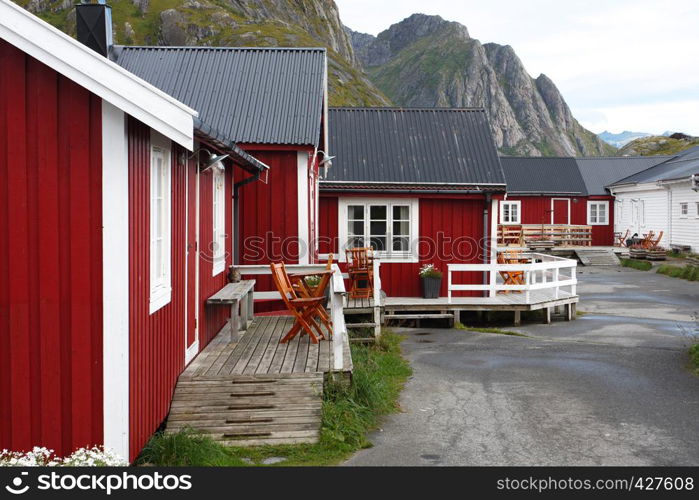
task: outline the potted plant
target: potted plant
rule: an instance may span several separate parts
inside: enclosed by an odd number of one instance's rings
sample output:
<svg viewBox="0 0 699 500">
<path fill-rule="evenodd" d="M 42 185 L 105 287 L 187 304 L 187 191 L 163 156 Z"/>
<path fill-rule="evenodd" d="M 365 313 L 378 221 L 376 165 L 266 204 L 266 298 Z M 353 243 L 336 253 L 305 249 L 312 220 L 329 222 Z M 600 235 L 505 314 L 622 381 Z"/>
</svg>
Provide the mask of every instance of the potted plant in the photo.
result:
<svg viewBox="0 0 699 500">
<path fill-rule="evenodd" d="M 423 298 L 438 298 L 441 286 L 442 272 L 432 264 L 425 264 L 420 269 L 419 275 L 421 279 L 422 285 Z"/>
</svg>

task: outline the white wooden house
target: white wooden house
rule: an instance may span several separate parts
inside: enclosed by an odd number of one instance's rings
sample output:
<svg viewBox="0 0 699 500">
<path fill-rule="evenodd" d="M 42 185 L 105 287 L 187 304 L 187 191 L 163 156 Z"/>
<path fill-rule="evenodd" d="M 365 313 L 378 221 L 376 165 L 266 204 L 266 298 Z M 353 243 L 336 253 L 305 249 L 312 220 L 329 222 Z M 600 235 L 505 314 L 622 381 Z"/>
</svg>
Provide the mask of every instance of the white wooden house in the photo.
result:
<svg viewBox="0 0 699 500">
<path fill-rule="evenodd" d="M 656 235 L 663 231 L 663 237 L 659 245 L 666 247 L 674 246 L 687 248 L 694 252 L 699 252 L 699 147 L 695 147 L 653 167 L 619 181 L 608 187 L 615 198 L 615 231 L 624 234 L 627 230 L 640 235 L 653 231 Z"/>
</svg>

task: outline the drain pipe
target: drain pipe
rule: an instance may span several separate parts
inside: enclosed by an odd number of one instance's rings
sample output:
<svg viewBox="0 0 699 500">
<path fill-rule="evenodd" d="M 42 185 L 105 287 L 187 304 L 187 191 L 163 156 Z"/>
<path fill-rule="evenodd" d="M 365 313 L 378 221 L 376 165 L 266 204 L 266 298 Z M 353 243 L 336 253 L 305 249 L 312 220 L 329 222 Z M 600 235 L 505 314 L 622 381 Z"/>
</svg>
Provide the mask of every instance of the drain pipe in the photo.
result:
<svg viewBox="0 0 699 500">
<path fill-rule="evenodd" d="M 491 240 L 490 221 L 491 193 L 487 192 L 485 195 L 485 202 L 483 214 L 483 223 L 485 238 L 484 237 L 483 254 L 483 263 L 488 265 L 489 261 Z M 488 271 L 483 271 L 483 283 L 485 284 L 489 282 Z M 487 297 L 488 292 L 484 290 L 483 294 Z"/>
<path fill-rule="evenodd" d="M 261 176 L 261 171 L 258 170 L 253 176 L 244 179 L 238 182 L 233 185 L 234 220 L 234 242 L 233 240 L 234 265 L 240 265 L 240 238 L 239 236 L 240 232 L 239 228 L 240 214 L 239 189 L 248 184 L 259 180 Z"/>
</svg>

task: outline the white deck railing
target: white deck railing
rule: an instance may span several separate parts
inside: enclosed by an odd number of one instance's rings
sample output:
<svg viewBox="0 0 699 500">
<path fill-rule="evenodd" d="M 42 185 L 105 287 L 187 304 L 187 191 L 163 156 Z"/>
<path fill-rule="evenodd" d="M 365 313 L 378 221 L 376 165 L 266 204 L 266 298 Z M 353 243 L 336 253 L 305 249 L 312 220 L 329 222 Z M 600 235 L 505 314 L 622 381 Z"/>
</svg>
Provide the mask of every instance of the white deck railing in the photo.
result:
<svg viewBox="0 0 699 500">
<path fill-rule="evenodd" d="M 333 264 L 332 268 L 334 272 L 329 284 L 330 294 L 330 308 L 333 325 L 332 339 L 333 343 L 333 370 L 343 371 L 344 362 L 343 355 L 344 355 L 343 346 L 347 332 L 343 310 L 346 292 L 342 272 L 337 264 Z M 270 265 L 235 265 L 234 268 L 240 272 L 241 276 L 271 275 Z M 322 264 L 309 265 L 305 264 L 286 264 L 285 267 L 290 274 L 297 273 L 308 273 L 325 270 L 326 266 Z M 277 299 L 281 300 L 281 296 L 277 290 L 267 291 L 256 289 L 254 293 L 255 299 Z"/>
<path fill-rule="evenodd" d="M 486 291 L 489 297 L 495 297 L 498 291 L 517 291 L 525 293 L 525 301 L 529 304 L 531 291 L 548 290 L 553 290 L 553 298 L 557 299 L 561 297 L 561 292 L 566 292 L 573 296 L 576 295 L 577 280 L 576 275 L 577 261 L 540 253 L 521 253 L 520 257 L 528 259 L 528 263 L 504 264 L 493 262 L 486 264 L 448 264 L 448 299 L 451 303 L 452 292 L 459 291 Z M 455 283 L 452 274 L 457 272 L 487 272 L 489 276 L 488 283 L 482 284 L 461 284 Z M 500 272 L 516 272 L 521 271 L 524 277 L 524 284 L 506 284 Z"/>
</svg>

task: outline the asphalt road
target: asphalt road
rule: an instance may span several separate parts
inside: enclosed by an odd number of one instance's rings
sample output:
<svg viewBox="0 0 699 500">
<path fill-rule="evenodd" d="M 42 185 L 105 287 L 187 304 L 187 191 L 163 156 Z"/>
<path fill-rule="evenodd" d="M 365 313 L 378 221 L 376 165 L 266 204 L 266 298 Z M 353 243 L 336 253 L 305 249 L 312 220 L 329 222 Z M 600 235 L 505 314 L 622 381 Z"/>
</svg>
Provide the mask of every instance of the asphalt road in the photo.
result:
<svg viewBox="0 0 699 500">
<path fill-rule="evenodd" d="M 699 284 L 643 272 L 616 269 L 584 268 L 580 277 L 581 310 L 591 312 L 570 323 L 561 321 L 548 325 L 530 323 L 516 329 L 528 338 L 445 329 L 405 329 L 404 351 L 415 371 L 401 397 L 402 412 L 388 417 L 380 430 L 372 434 L 373 448 L 360 451 L 346 465 L 699 465 L 699 378 L 688 372 L 686 350 L 699 325 L 691 317 L 699 308 Z"/>
</svg>

